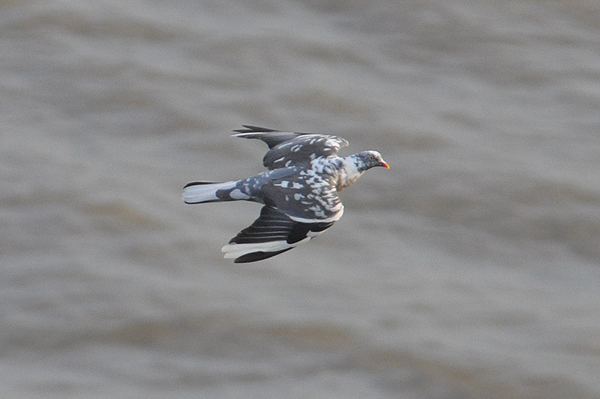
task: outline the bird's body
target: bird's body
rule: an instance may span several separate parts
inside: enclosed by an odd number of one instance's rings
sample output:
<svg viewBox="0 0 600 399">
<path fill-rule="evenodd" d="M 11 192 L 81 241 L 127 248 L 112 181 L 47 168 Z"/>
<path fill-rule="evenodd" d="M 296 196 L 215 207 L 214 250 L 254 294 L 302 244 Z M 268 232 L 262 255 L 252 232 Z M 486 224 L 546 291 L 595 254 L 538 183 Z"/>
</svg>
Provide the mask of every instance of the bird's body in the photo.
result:
<svg viewBox="0 0 600 399">
<path fill-rule="evenodd" d="M 283 132 L 270 129 L 244 125 L 246 129 L 236 130 L 235 137 L 256 138 L 268 143 L 269 149 L 262 162 L 270 170 L 241 180 L 221 183 L 207 182 L 191 182 L 184 187 L 184 202 L 189 204 L 222 201 L 246 200 L 264 204 L 259 218 L 250 226 L 243 230 L 222 249 L 226 258 L 235 258 L 235 262 L 250 262 L 265 259 L 289 250 L 321 233 L 342 217 L 344 208 L 337 194 L 358 179 L 366 169 L 376 166 L 389 167 L 377 151 L 367 151 L 345 157 L 338 157 L 337 152 L 340 147 L 349 144 L 346 140 L 335 136 L 307 133 Z"/>
</svg>

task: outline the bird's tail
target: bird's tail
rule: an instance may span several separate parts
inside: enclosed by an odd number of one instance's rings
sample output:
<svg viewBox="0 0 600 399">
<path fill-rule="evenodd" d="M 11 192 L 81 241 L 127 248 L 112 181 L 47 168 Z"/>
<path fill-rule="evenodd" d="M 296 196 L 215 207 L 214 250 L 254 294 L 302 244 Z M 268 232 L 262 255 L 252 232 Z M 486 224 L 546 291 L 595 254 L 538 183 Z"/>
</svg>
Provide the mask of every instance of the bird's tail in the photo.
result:
<svg viewBox="0 0 600 399">
<path fill-rule="evenodd" d="M 188 204 L 205 203 L 209 202 L 228 201 L 248 199 L 251 197 L 242 194 L 236 187 L 237 181 L 230 181 L 228 182 L 191 182 L 184 186 L 183 197 L 184 202 Z"/>
</svg>

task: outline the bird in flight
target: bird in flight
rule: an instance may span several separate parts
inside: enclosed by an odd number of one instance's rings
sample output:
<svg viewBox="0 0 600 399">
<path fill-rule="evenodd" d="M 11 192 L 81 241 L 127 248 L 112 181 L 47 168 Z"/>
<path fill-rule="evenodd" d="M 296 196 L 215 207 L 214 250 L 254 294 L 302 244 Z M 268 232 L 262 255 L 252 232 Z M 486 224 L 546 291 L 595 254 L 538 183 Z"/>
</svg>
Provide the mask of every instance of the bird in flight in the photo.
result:
<svg viewBox="0 0 600 399">
<path fill-rule="evenodd" d="M 348 145 L 347 140 L 336 136 L 311 133 L 286 132 L 243 124 L 244 129 L 235 130 L 233 136 L 250 139 L 260 139 L 270 148 L 262 160 L 267 171 L 241 180 L 224 182 L 212 182 L 198 181 L 184 185 L 183 199 L 186 204 L 244 200 L 263 204 L 259 218 L 229 241 L 222 249 L 225 258 L 234 258 L 235 263 L 253 262 L 269 258 L 294 248 L 320 234 L 341 218 L 344 208 L 338 196 L 339 192 L 353 183 L 367 170 L 375 166 L 389 167 L 378 151 L 365 151 L 342 158 L 336 154 L 340 148 Z"/>
</svg>

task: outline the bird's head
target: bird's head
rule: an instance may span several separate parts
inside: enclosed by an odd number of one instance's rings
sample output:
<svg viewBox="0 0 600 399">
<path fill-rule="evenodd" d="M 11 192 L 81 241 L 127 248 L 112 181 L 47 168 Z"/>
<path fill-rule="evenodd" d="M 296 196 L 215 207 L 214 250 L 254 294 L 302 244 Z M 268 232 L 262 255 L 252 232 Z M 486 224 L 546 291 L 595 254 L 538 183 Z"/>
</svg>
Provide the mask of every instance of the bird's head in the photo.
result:
<svg viewBox="0 0 600 399">
<path fill-rule="evenodd" d="M 371 149 L 370 151 L 364 151 L 360 153 L 356 154 L 357 164 L 357 168 L 362 172 L 374 167 L 380 166 L 388 169 L 391 167 L 383 159 L 380 153 Z"/>
</svg>

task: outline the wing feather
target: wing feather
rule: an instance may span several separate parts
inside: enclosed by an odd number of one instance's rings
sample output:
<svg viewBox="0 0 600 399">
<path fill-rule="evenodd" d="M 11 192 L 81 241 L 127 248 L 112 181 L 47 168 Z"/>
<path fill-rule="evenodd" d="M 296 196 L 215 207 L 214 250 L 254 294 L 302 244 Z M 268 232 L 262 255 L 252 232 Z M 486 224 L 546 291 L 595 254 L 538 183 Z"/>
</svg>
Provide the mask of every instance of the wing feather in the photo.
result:
<svg viewBox="0 0 600 399">
<path fill-rule="evenodd" d="M 236 130 L 234 136 L 237 137 L 259 139 L 265 142 L 270 149 L 263 159 L 264 166 L 271 170 L 285 167 L 308 164 L 314 159 L 321 157 L 328 157 L 337 155 L 338 149 L 349 144 L 346 140 L 336 136 L 312 133 L 284 132 L 271 129 L 247 125 L 242 125 L 247 129 L 242 129 Z"/>
</svg>

